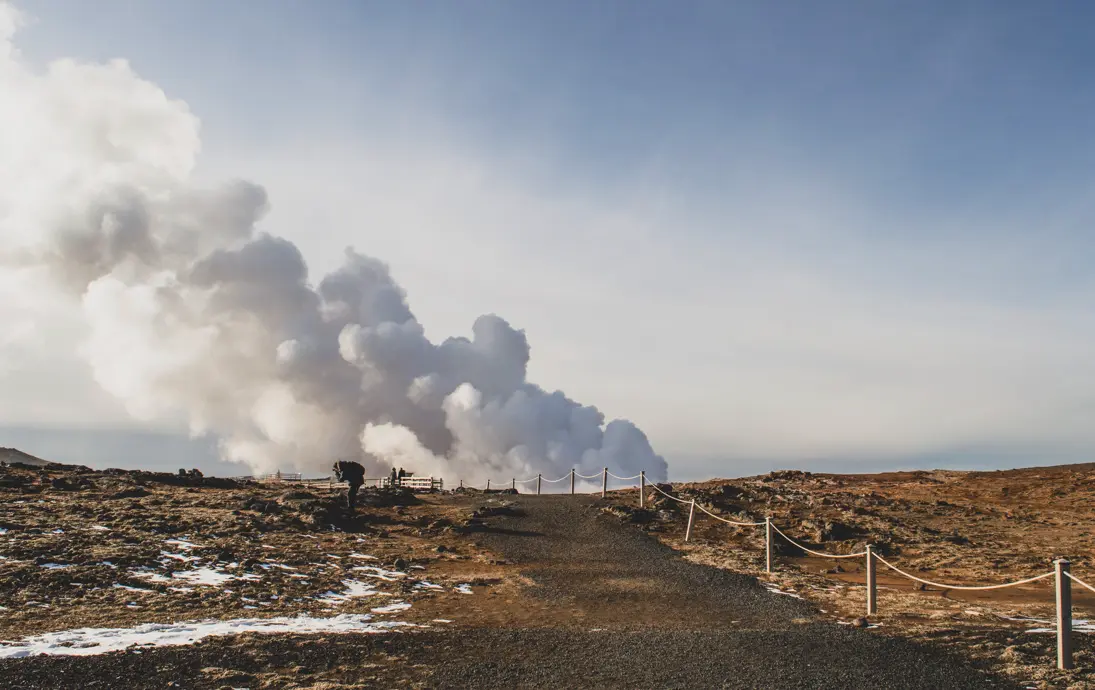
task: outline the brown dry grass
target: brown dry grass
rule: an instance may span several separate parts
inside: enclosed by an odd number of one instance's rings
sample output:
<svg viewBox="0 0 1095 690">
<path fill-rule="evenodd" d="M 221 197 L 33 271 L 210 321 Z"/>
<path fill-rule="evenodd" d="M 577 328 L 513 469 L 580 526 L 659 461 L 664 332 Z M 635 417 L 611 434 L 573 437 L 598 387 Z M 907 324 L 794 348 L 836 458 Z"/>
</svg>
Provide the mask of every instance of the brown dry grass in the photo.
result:
<svg viewBox="0 0 1095 690">
<path fill-rule="evenodd" d="M 959 584 L 991 584 L 1016 580 L 1052 570 L 1055 558 L 1069 557 L 1074 573 L 1095 581 L 1093 518 L 1095 514 L 1095 464 L 989 472 L 901 472 L 872 475 L 838 475 L 780 472 L 761 477 L 674 485 L 676 496 L 692 500 L 731 520 L 761 520 L 768 515 L 788 535 L 813 549 L 842 554 L 860 551 L 866 543 L 876 544 L 885 557 L 906 571 L 934 581 Z M 1087 634 L 1077 636 L 1076 671 L 1062 672 L 1055 670 L 1055 635 L 1027 632 L 1048 625 L 1019 618 L 1054 619 L 1053 579 L 1006 590 L 971 592 L 919 586 L 878 564 L 879 614 L 869 620 L 881 633 L 909 636 L 956 649 L 974 658 L 990 660 L 994 666 L 1031 687 L 1095 688 L 1095 653 Z M 779 542 L 776 573 L 764 575 L 764 528 L 734 528 L 698 513 L 690 542 L 684 542 L 687 507 L 649 492 L 654 497 L 652 514 L 635 515 L 636 491 L 616 492 L 613 512 L 635 520 L 654 519 L 645 527 L 693 561 L 757 575 L 779 590 L 808 598 L 836 620 L 849 625 L 865 614 L 865 559 L 828 560 L 808 556 Z M 1095 618 L 1095 596 L 1074 586 L 1074 618 Z"/>
</svg>

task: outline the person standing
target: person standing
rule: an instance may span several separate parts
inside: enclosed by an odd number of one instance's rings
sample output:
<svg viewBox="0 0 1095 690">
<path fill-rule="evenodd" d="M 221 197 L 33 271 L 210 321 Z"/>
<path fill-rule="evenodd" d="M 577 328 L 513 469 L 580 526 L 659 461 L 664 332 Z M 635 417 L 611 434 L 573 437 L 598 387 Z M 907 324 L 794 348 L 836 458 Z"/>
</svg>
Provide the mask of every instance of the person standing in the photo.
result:
<svg viewBox="0 0 1095 690">
<path fill-rule="evenodd" d="M 338 461 L 334 463 L 333 470 L 338 481 L 343 482 L 347 482 L 349 486 L 347 497 L 347 506 L 353 512 L 356 502 L 356 497 L 360 488 L 364 483 L 364 479 L 365 471 L 363 466 L 357 462 L 347 461 Z"/>
</svg>

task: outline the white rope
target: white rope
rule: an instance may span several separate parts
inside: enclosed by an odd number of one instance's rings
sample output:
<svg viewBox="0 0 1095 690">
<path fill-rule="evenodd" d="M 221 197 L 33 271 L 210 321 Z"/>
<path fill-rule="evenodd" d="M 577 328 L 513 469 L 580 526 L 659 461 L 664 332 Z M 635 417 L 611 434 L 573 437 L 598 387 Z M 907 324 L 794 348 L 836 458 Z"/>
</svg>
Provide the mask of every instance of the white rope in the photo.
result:
<svg viewBox="0 0 1095 690">
<path fill-rule="evenodd" d="M 760 526 L 765 524 L 765 522 L 740 522 L 732 521 L 712 513 L 699 504 L 695 506 L 711 517 L 731 525 L 738 526 Z"/>
<path fill-rule="evenodd" d="M 1095 588 L 1083 581 L 1077 577 L 1071 574 L 1071 572 L 1066 571 L 1064 574 L 1072 580 L 1077 583 L 1091 591 L 1095 593 Z"/>
<path fill-rule="evenodd" d="M 912 580 L 928 585 L 944 589 L 967 590 L 991 590 L 1005 588 L 1030 583 L 1050 577 L 1054 575 L 1053 571 L 1037 576 L 1017 581 L 994 585 L 970 586 L 952 585 L 934 582 L 920 578 L 901 570 L 881 557 L 875 554 L 875 558 L 894 571 Z"/>
<path fill-rule="evenodd" d="M 593 475 L 587 476 L 582 475 L 575 473 L 575 477 L 583 479 L 594 479 L 603 477 L 601 473 L 597 473 Z"/>
<path fill-rule="evenodd" d="M 686 504 L 690 503 L 691 501 L 678 498 L 671 495 L 662 490 L 655 484 L 650 484 L 649 486 L 668 498 L 669 498 L 678 502 Z"/>
<path fill-rule="evenodd" d="M 542 481 L 550 483 L 560 482 L 569 478 L 569 474 L 564 476 L 557 479 L 550 479 L 542 478 Z"/>
<path fill-rule="evenodd" d="M 781 535 L 790 543 L 807 553 L 820 557 L 837 559 L 859 557 L 865 556 L 867 551 L 848 554 L 833 554 L 814 551 L 798 543 L 780 530 L 772 523 L 772 529 Z"/>
<path fill-rule="evenodd" d="M 641 474 L 630 477 L 620 477 L 608 471 L 609 476 L 622 481 L 627 481 L 640 478 L 642 476 Z"/>
<path fill-rule="evenodd" d="M 538 480 L 537 479 L 537 477 L 531 477 L 531 478 L 519 480 L 514 479 L 513 481 L 517 483 L 526 483 L 534 481 Z"/>
</svg>

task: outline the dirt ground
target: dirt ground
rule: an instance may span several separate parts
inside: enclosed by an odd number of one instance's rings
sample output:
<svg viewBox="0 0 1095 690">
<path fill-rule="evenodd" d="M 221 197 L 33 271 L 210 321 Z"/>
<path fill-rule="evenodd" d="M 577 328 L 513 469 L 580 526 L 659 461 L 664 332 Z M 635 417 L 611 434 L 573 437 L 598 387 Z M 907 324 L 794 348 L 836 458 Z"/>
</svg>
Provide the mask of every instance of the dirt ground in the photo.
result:
<svg viewBox="0 0 1095 690">
<path fill-rule="evenodd" d="M 468 491 L 439 495 L 363 491 L 361 507 L 351 516 L 342 505 L 344 494 L 323 485 L 305 486 L 87 468 L 0 466 L 0 639 L 13 640 L 40 633 L 84 627 L 123 627 L 152 622 L 352 613 L 418 626 L 416 634 L 533 628 L 568 624 L 569 607 L 528 594 L 534 585 L 527 572 L 490 549 L 489 521 L 506 514 L 506 494 Z M 868 543 L 905 570 L 936 581 L 972 584 L 1004 582 L 1049 571 L 1055 558 L 1069 557 L 1074 573 L 1095 583 L 1090 524 L 1095 497 L 1095 465 L 1076 465 L 1000 472 L 914 472 L 873 475 L 828 475 L 786 472 L 738 480 L 718 480 L 663 488 L 729 519 L 761 520 L 767 515 L 792 538 L 825 552 L 852 553 Z M 1053 619 L 1052 581 L 984 594 L 917 586 L 879 567 L 879 614 L 869 619 L 874 633 L 927 642 L 1005 674 L 1025 687 L 1095 687 L 1095 655 L 1083 632 L 1075 672 L 1057 672 L 1053 666 L 1054 635 L 1034 632 Z M 683 541 L 687 510 L 649 490 L 645 510 L 637 510 L 637 490 L 612 491 L 602 507 L 609 517 L 645 530 L 694 561 L 757 576 L 770 587 L 815 603 L 823 614 L 850 627 L 865 613 L 862 559 L 835 561 L 812 558 L 779 541 L 777 573 L 763 574 L 763 529 L 729 527 L 699 513 L 690 542 Z M 282 687 L 289 672 L 296 687 L 336 687 L 350 676 L 350 655 L 324 666 L 260 672 L 248 687 Z M 369 645 L 369 661 L 386 684 L 399 684 L 384 668 L 389 647 L 378 641 Z M 1075 617 L 1082 620 L 1095 611 L 1095 597 L 1075 587 Z M 238 647 L 266 659 L 270 645 L 251 634 Z M 408 669 L 401 679 L 411 686 L 430 687 L 425 671 Z M 223 650 L 233 647 L 229 637 L 198 644 L 199 649 Z"/>
<path fill-rule="evenodd" d="M 469 509 L 458 501 L 440 502 L 436 496 L 363 490 L 358 511 L 352 516 L 344 509 L 345 491 L 332 491 L 326 484 L 308 487 L 136 472 L 0 467 L 0 629 L 8 640 L 53 630 L 82 627 L 116 627 L 193 618 L 271 617 L 304 614 L 366 613 L 394 602 L 412 605 L 397 612 L 399 620 L 424 625 L 466 606 L 467 592 L 506 591 L 506 569 L 468 538 Z"/>
<path fill-rule="evenodd" d="M 1095 514 L 1095 465 L 1086 464 L 989 472 L 926 471 L 857 475 L 812 474 L 788 470 L 751 478 L 673 485 L 671 493 L 733 521 L 761 521 L 767 516 L 789 536 L 815 551 L 843 554 L 860 552 L 868 542 L 885 558 L 910 574 L 941 583 L 976 585 L 1008 582 L 1051 571 L 1056 558 L 1069 558 L 1073 573 L 1095 585 L 1093 518 Z M 878 564 L 879 613 L 869 619 L 878 632 L 929 641 L 993 663 L 995 667 L 1031 687 L 1095 688 L 1095 656 L 1082 649 L 1076 654 L 1076 671 L 1059 673 L 1054 667 L 1056 634 L 1030 631 L 1054 627 L 1053 578 L 1016 588 L 973 592 L 919 585 Z M 727 526 L 697 511 L 690 542 L 684 541 L 688 507 L 651 492 L 646 511 L 637 511 L 638 491 L 618 492 L 609 511 L 644 528 L 695 561 L 757 575 L 779 589 L 804 597 L 841 622 L 851 624 L 866 614 L 865 558 L 834 560 L 809 556 L 776 536 L 777 571 L 770 576 L 764 574 L 764 528 Z M 1094 631 L 1078 622 L 1095 618 L 1095 595 L 1073 584 L 1073 616 L 1085 637 Z"/>
</svg>

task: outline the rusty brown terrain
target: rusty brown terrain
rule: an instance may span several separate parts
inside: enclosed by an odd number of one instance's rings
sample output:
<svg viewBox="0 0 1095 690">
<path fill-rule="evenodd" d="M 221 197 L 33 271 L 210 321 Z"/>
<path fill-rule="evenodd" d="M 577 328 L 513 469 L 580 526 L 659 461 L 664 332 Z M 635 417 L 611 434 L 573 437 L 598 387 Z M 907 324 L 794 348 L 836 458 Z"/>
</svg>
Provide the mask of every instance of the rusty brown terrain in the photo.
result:
<svg viewBox="0 0 1095 690">
<path fill-rule="evenodd" d="M 845 475 L 784 471 L 756 477 L 673 485 L 671 493 L 733 521 L 761 521 L 767 516 L 789 536 L 815 551 L 843 554 L 860 552 L 867 543 L 904 571 L 943 584 L 987 585 L 1017 580 L 1050 571 L 1056 558 L 1068 558 L 1074 573 L 1094 585 L 1095 463 L 986 472 L 922 471 Z M 878 565 L 879 613 L 865 622 L 865 558 L 830 560 L 807 555 L 777 536 L 775 543 L 777 568 L 772 577 L 764 574 L 764 529 L 724 525 L 698 511 L 690 542 L 683 541 L 689 507 L 648 490 L 647 510 L 637 510 L 638 492 L 619 492 L 608 510 L 653 533 L 692 560 L 759 576 L 776 588 L 817 603 L 823 611 L 844 624 L 872 625 L 878 633 L 905 636 L 951 647 L 989 663 L 1029 687 L 1095 687 L 1095 657 L 1085 639 L 1094 631 L 1078 622 L 1095 618 L 1095 595 L 1073 584 L 1074 618 L 1078 620 L 1076 671 L 1060 672 L 1054 668 L 1055 635 L 1028 631 L 1049 628 L 1055 616 L 1053 578 L 1015 588 L 978 592 L 924 586 Z"/>
<path fill-rule="evenodd" d="M 579 637 L 605 629 L 653 628 L 650 634 L 677 635 L 694 626 L 695 601 L 674 609 L 660 576 L 617 573 L 606 558 L 558 565 L 538 524 L 568 530 L 549 513 L 528 521 L 508 493 L 467 491 L 440 494 L 364 491 L 363 505 L 351 516 L 341 504 L 344 493 L 329 488 L 51 465 L 42 467 L 0 466 L 0 641 L 79 627 L 124 627 L 148 622 L 353 613 L 420 626 L 412 632 L 381 635 L 248 636 L 208 640 L 192 647 L 155 650 L 161 674 L 173 664 L 191 674 L 186 687 L 461 687 L 469 679 L 508 671 L 483 665 L 505 652 L 506 635 L 527 636 L 546 648 L 573 646 L 576 654 L 595 642 Z M 873 475 L 825 475 L 794 472 L 662 487 L 729 519 L 756 520 L 769 515 L 788 535 L 824 552 L 851 553 L 869 542 L 903 568 L 933 580 L 975 584 L 1002 582 L 1044 572 L 1058 556 L 1071 558 L 1074 572 L 1095 580 L 1089 549 L 1095 466 L 1083 465 L 998 472 L 910 472 Z M 880 613 L 864 622 L 863 563 L 806 558 L 787 543 L 777 546 L 778 568 L 771 577 L 763 573 L 763 530 L 730 527 L 700 514 L 689 542 L 683 540 L 687 511 L 650 489 L 644 510 L 638 510 L 638 492 L 632 489 L 589 500 L 602 521 L 646 532 L 695 562 L 756 577 L 782 601 L 796 594 L 816 612 L 788 614 L 788 626 L 871 626 L 861 634 L 908 640 L 1011 680 L 1018 687 L 1094 687 L 1095 656 L 1087 633 L 1077 633 L 1077 670 L 1063 673 L 1053 669 L 1053 635 L 1027 632 L 1053 617 L 1052 582 L 982 594 L 919 587 L 880 568 Z M 128 665 L 142 674 L 137 650 L 100 657 L 1 661 L 23 687 L 101 687 Z M 482 658 L 461 677 L 444 677 L 466 660 L 468 650 L 451 645 L 483 639 Z M 50 685 L 71 666 L 103 673 L 71 685 Z M 1095 612 L 1095 598 L 1075 590 L 1076 618 Z M 203 568 L 232 578 L 215 586 L 189 578 Z M 375 594 L 351 597 L 353 581 L 369 584 Z M 756 600 L 760 618 L 780 605 Z M 518 686 L 549 687 L 559 679 L 546 678 Z M 434 654 L 454 654 L 454 660 L 439 668 Z M 736 624 L 707 616 L 702 627 Z M 573 591 L 575 581 L 587 582 L 589 593 Z M 622 665 L 629 669 L 629 655 L 616 649 Z M 651 653 L 670 643 L 654 640 Z M 600 687 L 617 687 L 605 676 Z"/>
</svg>

